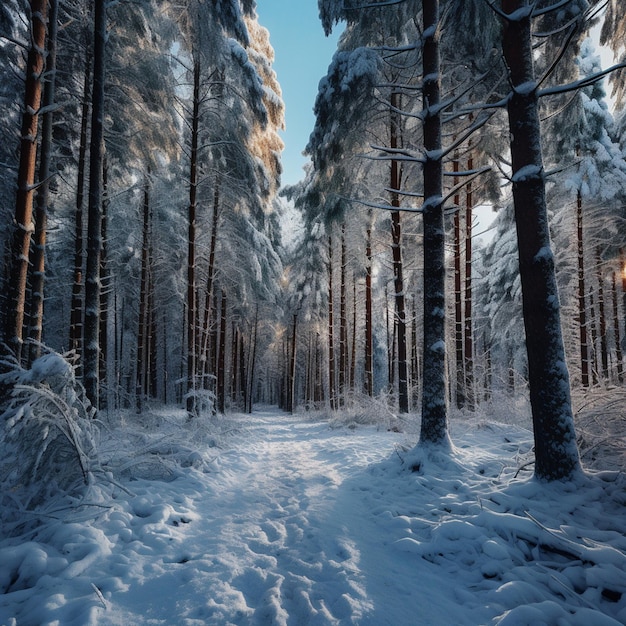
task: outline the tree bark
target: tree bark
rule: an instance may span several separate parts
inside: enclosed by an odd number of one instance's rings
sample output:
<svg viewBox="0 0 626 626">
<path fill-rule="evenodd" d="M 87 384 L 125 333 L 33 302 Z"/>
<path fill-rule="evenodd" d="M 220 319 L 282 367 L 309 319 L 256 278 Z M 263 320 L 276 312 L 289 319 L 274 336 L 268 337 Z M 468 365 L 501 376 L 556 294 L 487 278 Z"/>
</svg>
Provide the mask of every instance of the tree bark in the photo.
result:
<svg viewBox="0 0 626 626">
<path fill-rule="evenodd" d="M 99 359 L 99 381 L 105 381 L 106 390 L 111 391 L 108 384 L 109 358 L 110 298 L 113 278 L 109 269 L 108 256 L 108 231 L 109 209 L 110 203 L 108 193 L 108 162 L 105 155 L 103 162 L 103 188 L 101 222 L 101 237 L 102 241 L 100 259 L 101 303 L 99 321 L 99 344 L 100 348 Z M 100 398 L 101 407 L 104 397 Z M 109 401 L 109 392 L 105 402 Z"/>
<path fill-rule="evenodd" d="M 466 188 L 465 241 L 465 282 L 464 315 L 464 368 L 465 376 L 464 389 L 467 408 L 472 412 L 475 408 L 473 359 L 474 349 L 472 315 L 472 236 L 473 214 L 473 193 L 472 182 L 468 181 Z M 474 166 L 473 158 L 470 152 L 467 167 L 468 171 L 472 171 Z"/>
<path fill-rule="evenodd" d="M 42 96 L 42 82 L 45 63 L 47 0 L 30 0 L 31 22 L 31 46 L 27 56 L 25 89 L 20 142 L 20 156 L 17 183 L 18 187 L 16 196 L 15 217 L 11 245 L 11 269 L 8 281 L 8 297 L 9 305 L 5 320 L 5 342 L 20 362 L 22 355 L 30 245 L 33 229 L 33 202 L 35 190 L 34 184 L 36 169 L 38 125 Z"/>
<path fill-rule="evenodd" d="M 230 391 L 229 390 L 231 406 L 237 402 L 238 386 L 238 370 L 237 366 L 239 354 L 239 329 L 233 319 L 231 322 L 231 360 Z"/>
<path fill-rule="evenodd" d="M 347 264 L 346 259 L 345 222 L 341 227 L 341 234 L 340 243 L 341 247 L 340 266 L 340 289 L 339 350 L 338 395 L 339 403 L 342 407 L 345 402 L 348 358 L 347 331 L 346 279 L 346 268 Z"/>
<path fill-rule="evenodd" d="M 577 259 L 578 265 L 577 269 L 578 273 L 578 314 L 581 368 L 581 383 L 584 388 L 589 387 L 589 352 L 587 328 L 586 309 L 586 294 L 584 256 L 583 223 L 582 200 L 582 196 L 580 191 L 577 192 Z"/>
<path fill-rule="evenodd" d="M 296 407 L 296 382 L 295 378 L 296 370 L 297 320 L 297 313 L 293 313 L 293 324 L 290 359 L 289 374 L 289 386 L 288 411 L 293 414 Z"/>
<path fill-rule="evenodd" d="M 203 386 L 206 390 L 210 388 L 209 382 L 211 375 L 215 375 L 215 371 L 211 369 L 210 346 L 210 333 L 211 311 L 215 270 L 215 258 L 217 239 L 219 219 L 220 187 L 220 180 L 217 176 L 214 185 L 212 225 L 207 272 L 207 277 L 205 291 L 205 298 L 202 330 L 201 353 L 200 357 L 203 364 L 202 370 L 203 380 Z"/>
<path fill-rule="evenodd" d="M 105 65 L 106 13 L 105 0 L 94 0 L 94 39 L 92 105 L 89 180 L 85 303 L 84 320 L 84 380 L 86 395 L 94 407 L 98 408 L 99 366 L 99 335 L 100 295 L 101 285 L 100 280 L 101 226 L 102 180 L 104 147 L 103 136 L 103 128 L 105 109 Z"/>
<path fill-rule="evenodd" d="M 415 298 L 412 302 L 411 321 L 411 376 L 412 384 L 411 403 L 412 407 L 416 405 L 420 395 L 420 370 L 419 366 L 417 313 L 415 305 Z"/>
<path fill-rule="evenodd" d="M 395 319 L 397 330 L 397 359 L 398 381 L 398 411 L 402 414 L 408 413 L 409 408 L 406 334 L 406 316 L 403 272 L 400 210 L 392 210 L 391 215 L 392 249 L 394 283 Z M 400 147 L 400 121 L 398 112 L 401 106 L 399 94 L 392 92 L 390 100 L 390 146 L 394 151 Z M 390 163 L 390 180 L 391 206 L 400 207 L 399 191 L 402 183 L 401 178 L 401 171 L 397 159 L 392 159 Z"/>
<path fill-rule="evenodd" d="M 55 100 L 56 58 L 58 23 L 58 0 L 49 0 L 49 12 L 46 61 L 43 106 L 45 110 L 43 115 L 39 170 L 39 185 L 35 206 L 35 223 L 34 244 L 31 250 L 31 307 L 29 325 L 30 348 L 29 353 L 29 364 L 40 356 L 43 328 L 46 236 L 47 236 L 47 220 L 49 201 L 49 188 L 53 143 L 52 133 L 53 127 L 53 109 Z"/>
<path fill-rule="evenodd" d="M 146 386 L 145 386 L 147 363 L 148 305 L 148 271 L 149 260 L 148 249 L 150 218 L 150 194 L 149 179 L 147 175 L 144 181 L 143 221 L 142 236 L 142 251 L 139 301 L 139 313 L 137 337 L 136 380 L 136 410 L 139 414 L 143 409 L 143 405 L 146 394 Z"/>
<path fill-rule="evenodd" d="M 373 342 L 372 319 L 372 246 L 371 242 L 372 228 L 372 217 L 370 211 L 368 217 L 368 225 L 366 233 L 366 265 L 365 288 L 365 387 L 367 395 L 372 397 L 374 392 L 373 377 Z"/>
<path fill-rule="evenodd" d="M 88 49 L 85 65 L 80 137 L 77 170 L 77 184 L 74 228 L 75 232 L 73 277 L 69 335 L 70 349 L 76 353 L 77 359 L 77 375 L 82 375 L 83 329 L 83 283 L 84 261 L 84 221 L 83 217 L 84 209 L 85 174 L 87 158 L 88 126 L 89 122 L 91 73 L 92 55 Z"/>
<path fill-rule="evenodd" d="M 626 341 L 626 252 L 623 247 L 620 250 L 621 284 L 622 298 L 623 333 L 622 335 L 623 341 Z M 626 344 L 621 348 L 624 352 L 626 349 Z"/>
<path fill-rule="evenodd" d="M 196 338 L 197 331 L 196 324 L 196 258 L 196 234 L 197 170 L 199 122 L 200 86 L 200 63 L 196 59 L 194 63 L 193 80 L 194 85 L 193 94 L 193 107 L 191 125 L 191 141 L 188 222 L 187 296 L 186 307 L 187 331 L 187 354 L 186 365 L 187 391 L 186 408 L 189 415 L 194 415 L 196 410 L 195 394 L 196 384 Z"/>
<path fill-rule="evenodd" d="M 424 180 L 423 224 L 424 230 L 423 258 L 424 262 L 423 378 L 422 399 L 422 418 L 419 444 L 449 447 L 446 382 L 445 306 L 445 234 L 443 202 L 443 167 L 441 153 L 442 140 L 441 133 L 440 97 L 439 2 L 435 0 L 423 0 L 423 83 L 422 87 L 423 107 L 423 127 L 425 160 L 423 168 Z"/>
<path fill-rule="evenodd" d="M 390 331 L 390 317 L 389 312 L 388 289 L 387 285 L 385 285 L 384 295 L 385 309 L 385 313 L 387 349 L 387 376 L 388 388 L 392 388 L 394 378 L 393 361 L 392 334 L 395 338 L 394 330 Z"/>
<path fill-rule="evenodd" d="M 616 272 L 613 270 L 611 286 L 613 310 L 612 308 L 613 318 L 613 329 L 615 340 L 616 366 L 618 380 L 621 384 L 624 380 L 623 369 L 623 355 L 621 345 L 621 336 L 618 313 L 618 304 L 617 285 Z"/>
<path fill-rule="evenodd" d="M 238 365 L 239 375 L 239 387 L 238 394 L 241 399 L 241 404 L 243 411 L 247 406 L 247 390 L 246 369 L 245 365 L 246 361 L 245 354 L 245 344 L 243 332 L 239 332 L 239 361 Z"/>
<path fill-rule="evenodd" d="M 535 451 L 535 476 L 540 480 L 570 479 L 580 468 L 571 405 L 569 376 L 566 365 L 561 328 L 558 296 L 553 257 L 550 245 L 541 144 L 541 135 L 536 88 L 530 88 L 535 82 L 531 41 L 531 6 L 527 0 L 503 0 L 502 7 L 508 17 L 504 21 L 502 45 L 512 91 L 508 100 L 508 111 L 511 145 L 513 191 L 528 364 L 530 400 L 534 429 Z"/>
<path fill-rule="evenodd" d="M 462 409 L 465 405 L 465 382 L 464 359 L 463 350 L 464 346 L 463 337 L 463 318 L 462 295 L 461 264 L 461 224 L 460 193 L 457 192 L 454 197 L 455 212 L 454 217 L 454 282 L 455 304 L 455 342 L 456 388 L 455 398 L 457 408 Z M 458 153 L 453 160 L 453 170 L 456 174 L 459 170 Z M 453 186 L 458 185 L 459 179 L 455 174 L 453 181 Z"/>
<path fill-rule="evenodd" d="M 596 274 L 598 285 L 598 304 L 599 320 L 600 342 L 600 359 L 602 370 L 602 377 L 606 382 L 609 378 L 608 355 L 607 328 L 605 304 L 604 285 L 604 281 L 602 269 L 602 260 L 599 246 L 596 246 L 595 256 L 596 266 Z"/>
<path fill-rule="evenodd" d="M 598 372 L 599 368 L 598 363 L 599 363 L 597 346 L 598 342 L 598 334 L 596 320 L 595 302 L 593 292 L 591 288 L 589 288 L 588 296 L 589 306 L 589 320 L 591 339 L 591 353 L 592 357 L 591 362 L 592 382 L 594 386 L 598 384 Z"/>
<path fill-rule="evenodd" d="M 329 366 L 328 370 L 329 378 L 329 395 L 331 410 L 337 410 L 336 382 L 335 359 L 334 336 L 333 293 L 333 260 L 332 235 L 329 235 L 328 240 L 328 333 L 328 348 Z"/>
<path fill-rule="evenodd" d="M 249 353 L 249 361 L 247 377 L 247 391 L 246 396 L 247 400 L 246 411 L 248 414 L 252 413 L 254 386 L 256 368 L 256 359 L 259 321 L 258 316 L 258 302 L 255 309 L 254 330 L 253 328 L 252 344 Z"/>
<path fill-rule="evenodd" d="M 222 290 L 221 295 L 220 323 L 219 328 L 219 345 L 217 371 L 217 411 L 221 414 L 225 414 L 225 385 L 226 375 L 225 368 L 226 360 L 225 356 L 226 350 L 227 309 L 226 293 Z"/>
<path fill-rule="evenodd" d="M 349 388 L 352 393 L 355 391 L 355 380 L 356 358 L 356 347 L 357 307 L 357 281 L 353 272 L 352 277 L 353 288 L 352 307 L 352 323 L 351 338 L 350 355 L 349 378 Z"/>
</svg>

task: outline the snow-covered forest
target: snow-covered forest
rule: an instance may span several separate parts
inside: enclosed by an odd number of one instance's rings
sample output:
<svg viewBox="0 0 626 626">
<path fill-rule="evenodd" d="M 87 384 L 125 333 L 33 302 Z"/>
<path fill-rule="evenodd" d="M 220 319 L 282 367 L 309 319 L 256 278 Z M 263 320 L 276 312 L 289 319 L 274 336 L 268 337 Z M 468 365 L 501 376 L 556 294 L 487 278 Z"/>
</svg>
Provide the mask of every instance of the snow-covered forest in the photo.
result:
<svg viewBox="0 0 626 626">
<path fill-rule="evenodd" d="M 255 0 L 91 0 L 4 0 L 0 7 L 0 245 L 3 249 L 0 378 L 0 624 L 25 624 L 558 624 L 626 624 L 626 524 L 623 469 L 626 464 L 626 115 L 626 8 L 620 0 L 317 0 L 324 31 L 341 30 L 337 51 L 319 85 L 303 178 L 296 185 L 281 185 L 284 111 L 270 34 L 258 21 Z"/>
</svg>

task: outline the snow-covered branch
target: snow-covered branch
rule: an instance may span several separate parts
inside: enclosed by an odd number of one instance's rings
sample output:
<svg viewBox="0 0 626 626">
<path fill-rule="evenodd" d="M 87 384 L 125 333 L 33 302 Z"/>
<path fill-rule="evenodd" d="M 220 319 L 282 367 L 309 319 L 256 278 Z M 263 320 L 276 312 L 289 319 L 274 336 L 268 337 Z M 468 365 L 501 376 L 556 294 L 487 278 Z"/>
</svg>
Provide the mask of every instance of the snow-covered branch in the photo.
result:
<svg viewBox="0 0 626 626">
<path fill-rule="evenodd" d="M 600 80 L 605 76 L 613 72 L 626 68 L 626 60 L 607 68 L 578 80 L 563 85 L 551 87 L 542 90 L 538 90 L 538 97 L 562 94 L 592 85 Z"/>
<path fill-rule="evenodd" d="M 387 204 L 370 202 L 364 200 L 353 198 L 346 198 L 346 200 L 360 204 L 367 207 L 377 209 L 391 211 L 398 211 L 414 213 L 423 213 L 422 208 L 412 207 L 398 207 Z M 399 191 L 395 190 L 398 194 L 409 195 Z"/>
</svg>

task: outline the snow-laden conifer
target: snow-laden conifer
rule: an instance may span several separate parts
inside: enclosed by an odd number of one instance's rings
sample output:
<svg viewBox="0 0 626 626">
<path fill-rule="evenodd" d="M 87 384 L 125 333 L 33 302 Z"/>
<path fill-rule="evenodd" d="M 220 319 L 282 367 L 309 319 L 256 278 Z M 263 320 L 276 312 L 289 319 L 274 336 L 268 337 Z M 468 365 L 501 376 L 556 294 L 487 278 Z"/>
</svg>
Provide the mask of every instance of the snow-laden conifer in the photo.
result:
<svg viewBox="0 0 626 626">
<path fill-rule="evenodd" d="M 33 362 L 30 369 L 23 369 L 15 363 L 4 362 L 0 384 L 9 394 L 3 403 L 0 428 L 0 445 L 2 452 L 0 463 L 0 481 L 2 485 L 3 511 L 11 517 L 2 523 L 16 522 L 25 511 L 47 506 L 53 498 L 68 494 L 79 495 L 92 480 L 92 473 L 97 463 L 98 429 L 93 419 L 94 412 L 80 383 L 75 379 L 73 367 L 63 356 L 53 352 L 49 352 Z"/>
</svg>

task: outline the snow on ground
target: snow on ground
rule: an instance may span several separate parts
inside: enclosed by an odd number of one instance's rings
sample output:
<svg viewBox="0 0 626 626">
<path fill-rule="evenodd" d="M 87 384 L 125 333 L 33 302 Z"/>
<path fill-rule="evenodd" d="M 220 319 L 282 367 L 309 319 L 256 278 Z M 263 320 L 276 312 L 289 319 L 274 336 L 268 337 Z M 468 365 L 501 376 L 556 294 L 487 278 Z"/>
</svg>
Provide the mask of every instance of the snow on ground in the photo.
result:
<svg viewBox="0 0 626 626">
<path fill-rule="evenodd" d="M 162 412 L 144 416 L 144 430 L 130 417 L 103 432 L 101 462 L 107 473 L 97 476 L 83 500 L 47 512 L 37 527 L 0 537 L 0 624 L 9 626 L 50 625 L 301 625 L 353 624 L 379 626 L 428 625 L 533 624 L 596 626 L 626 623 L 626 481 L 620 472 L 595 472 L 568 484 L 538 485 L 523 466 L 531 457 L 532 436 L 529 430 L 479 419 L 453 422 L 454 455 L 421 454 L 420 471 L 410 471 L 407 460 L 415 438 L 373 426 L 336 426 L 267 408 L 248 416 L 236 415 L 213 425 L 188 424 L 180 412 Z"/>
</svg>

